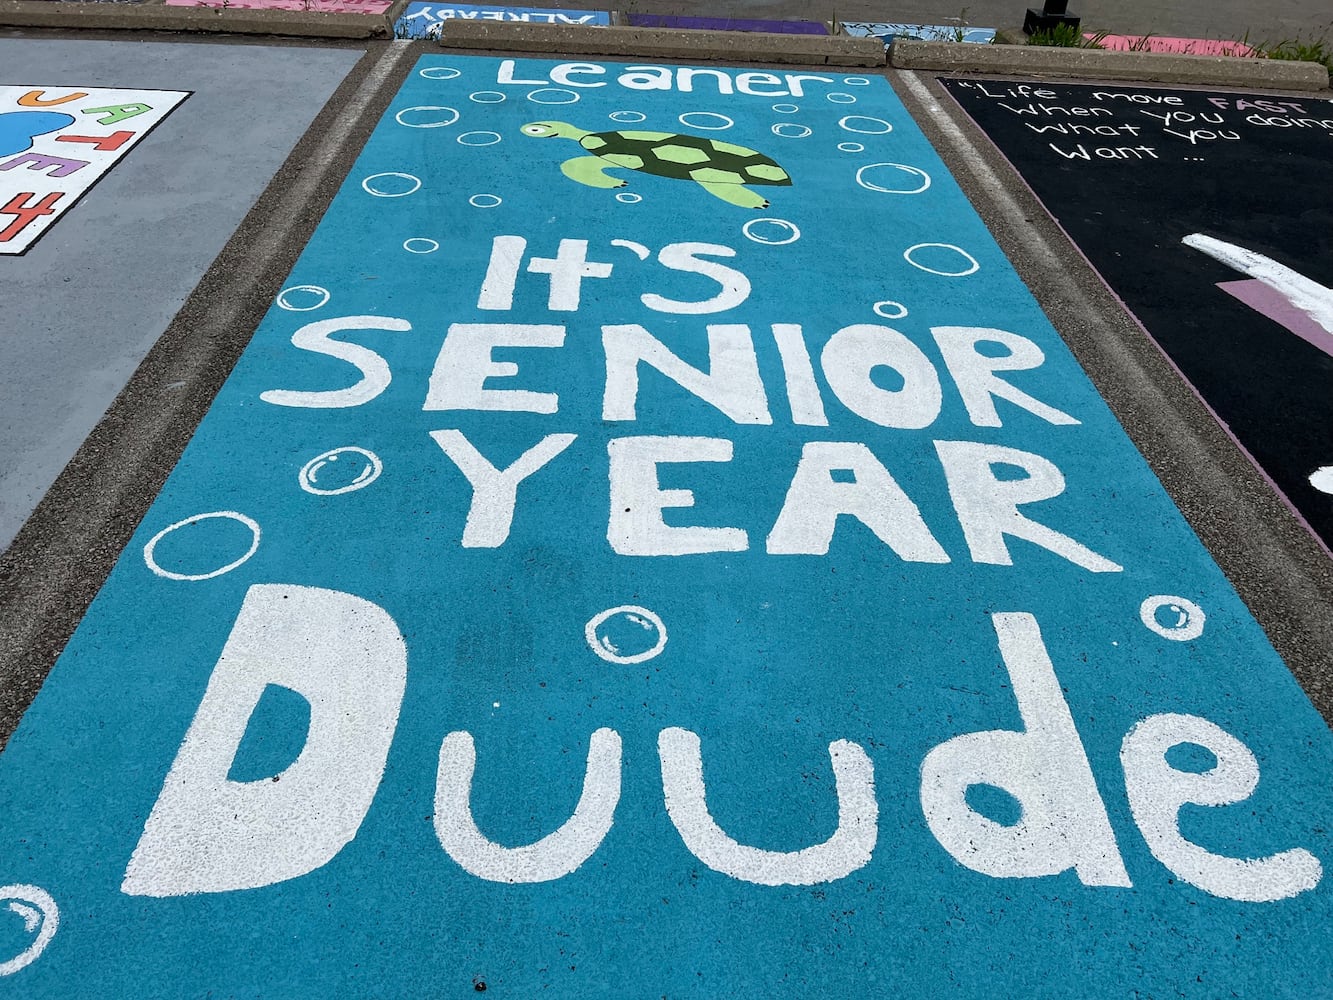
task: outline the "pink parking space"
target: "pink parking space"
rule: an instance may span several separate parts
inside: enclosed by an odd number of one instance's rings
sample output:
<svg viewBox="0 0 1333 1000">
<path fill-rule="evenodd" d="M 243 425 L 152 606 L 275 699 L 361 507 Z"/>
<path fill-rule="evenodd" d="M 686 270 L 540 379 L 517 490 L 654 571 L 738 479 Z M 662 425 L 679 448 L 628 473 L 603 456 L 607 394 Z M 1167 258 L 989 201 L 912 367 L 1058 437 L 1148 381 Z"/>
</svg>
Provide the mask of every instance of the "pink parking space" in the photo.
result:
<svg viewBox="0 0 1333 1000">
<path fill-rule="evenodd" d="M 392 4 L 392 0 L 164 0 L 168 6 L 201 6 L 223 8 L 310 11 L 329 13 L 383 14 Z"/>
<path fill-rule="evenodd" d="M 1237 40 L 1204 39 L 1157 36 L 1124 35 L 1110 34 L 1100 37 L 1085 32 L 1085 39 L 1095 39 L 1102 48 L 1119 51 L 1139 51 L 1206 56 L 1228 56 L 1247 57 L 1255 54 L 1253 47 Z"/>
</svg>

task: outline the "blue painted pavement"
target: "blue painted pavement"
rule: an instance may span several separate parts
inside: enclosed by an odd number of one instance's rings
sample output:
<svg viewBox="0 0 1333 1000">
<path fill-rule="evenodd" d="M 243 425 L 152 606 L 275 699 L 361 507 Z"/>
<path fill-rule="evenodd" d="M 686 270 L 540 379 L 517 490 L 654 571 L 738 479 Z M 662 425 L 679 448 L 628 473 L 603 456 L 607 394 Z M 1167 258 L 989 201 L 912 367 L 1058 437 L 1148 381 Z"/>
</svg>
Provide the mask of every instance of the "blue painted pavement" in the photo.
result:
<svg viewBox="0 0 1333 1000">
<path fill-rule="evenodd" d="M 882 78 L 428 56 L 405 83 L 177 467 L 0 759 L 0 893 L 11 899 L 1 970 L 26 997 L 464 997 L 486 988 L 507 997 L 1189 996 L 1306 997 L 1328 993 L 1330 734 L 1117 424 Z"/>
<path fill-rule="evenodd" d="M 994 28 L 907 23 L 865 22 L 842 22 L 843 32 L 855 37 L 880 37 L 887 46 L 897 38 L 916 40 L 961 42 L 981 44 L 991 44 L 997 35 Z"/>
</svg>

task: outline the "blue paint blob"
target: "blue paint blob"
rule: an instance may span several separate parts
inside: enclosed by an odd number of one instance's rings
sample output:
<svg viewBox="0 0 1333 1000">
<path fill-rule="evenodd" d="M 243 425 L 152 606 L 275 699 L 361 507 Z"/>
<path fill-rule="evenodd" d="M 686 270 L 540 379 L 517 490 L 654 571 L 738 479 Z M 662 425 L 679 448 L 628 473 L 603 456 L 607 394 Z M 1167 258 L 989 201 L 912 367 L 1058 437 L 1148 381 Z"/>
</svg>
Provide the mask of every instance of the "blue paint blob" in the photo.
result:
<svg viewBox="0 0 1333 1000">
<path fill-rule="evenodd" d="M 310 723 L 310 703 L 295 690 L 269 683 L 264 690 L 252 713 L 228 774 L 228 780 L 243 782 L 265 780 L 279 774 L 294 762 L 304 747 Z"/>
<path fill-rule="evenodd" d="M 1165 755 L 1166 763 L 1175 770 L 1187 773 L 1200 774 L 1207 773 L 1218 765 L 1218 760 L 1215 754 L 1202 745 L 1187 742 L 1176 745 L 1168 749 Z"/>
<path fill-rule="evenodd" d="M 0 114 L 0 158 L 28 150 L 32 145 L 34 138 L 57 130 L 72 124 L 75 120 L 73 116 L 56 112 L 35 111 L 31 112 L 13 112 Z"/>
<path fill-rule="evenodd" d="M 968 787 L 964 795 L 965 801 L 970 808 L 995 822 L 1007 827 L 1016 825 L 1022 819 L 1022 806 L 1018 799 L 1007 791 L 997 786 L 988 784 L 973 784 Z"/>
</svg>

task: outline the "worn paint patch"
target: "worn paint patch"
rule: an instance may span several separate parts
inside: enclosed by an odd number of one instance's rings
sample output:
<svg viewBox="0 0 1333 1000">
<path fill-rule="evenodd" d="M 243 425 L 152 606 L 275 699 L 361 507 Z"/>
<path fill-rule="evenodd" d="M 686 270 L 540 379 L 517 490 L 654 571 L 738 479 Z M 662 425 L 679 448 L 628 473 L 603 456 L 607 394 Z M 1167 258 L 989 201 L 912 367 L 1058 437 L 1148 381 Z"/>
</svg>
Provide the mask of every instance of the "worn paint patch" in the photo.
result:
<svg viewBox="0 0 1333 1000">
<path fill-rule="evenodd" d="M 18 974 L 28 996 L 450 996 L 487 988 L 529 996 L 867 996 L 1066 996 L 1072 980 L 1106 993 L 1313 995 L 1327 982 L 1330 734 L 1142 461 L 884 80 L 834 74 L 495 60 L 425 55 L 385 115 L 225 387 L 0 761 L 0 843 L 14 844 L 1 873 L 35 912 L 36 886 L 60 907 L 59 931 Z M 780 161 L 792 184 L 760 188 L 772 204 L 747 208 L 748 188 L 610 166 L 578 145 L 578 135 L 638 125 L 645 131 L 721 138 Z M 306 724 L 276 685 L 310 705 L 300 754 L 284 728 Z"/>
</svg>

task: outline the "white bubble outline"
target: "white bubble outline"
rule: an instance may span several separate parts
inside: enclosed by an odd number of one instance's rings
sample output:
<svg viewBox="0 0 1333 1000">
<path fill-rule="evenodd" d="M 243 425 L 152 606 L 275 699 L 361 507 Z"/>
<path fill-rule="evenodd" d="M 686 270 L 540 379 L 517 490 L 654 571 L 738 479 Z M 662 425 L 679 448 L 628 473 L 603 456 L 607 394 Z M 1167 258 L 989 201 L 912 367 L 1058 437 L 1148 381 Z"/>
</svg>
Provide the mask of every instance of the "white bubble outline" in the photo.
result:
<svg viewBox="0 0 1333 1000">
<path fill-rule="evenodd" d="M 644 607 L 632 605 L 624 605 L 608 609 L 592 617 L 585 625 L 585 639 L 594 653 L 606 661 L 621 664 L 634 664 L 644 662 L 659 655 L 667 644 L 668 634 L 662 619 L 654 612 Z M 596 628 L 617 613 L 635 614 L 647 619 L 657 628 L 659 635 L 657 643 L 651 648 L 641 653 L 625 656 L 607 650 L 597 639 Z"/>
<path fill-rule="evenodd" d="M 239 567 L 254 555 L 260 545 L 261 529 L 257 522 L 245 515 L 235 511 L 215 511 L 198 514 L 183 519 L 159 531 L 144 547 L 143 556 L 146 565 L 155 575 L 178 581 L 200 581 L 218 577 Z M 218 518 L 225 518 L 238 521 L 250 529 L 253 537 L 249 550 L 239 558 L 220 568 L 205 574 L 182 574 L 164 569 L 155 561 L 154 552 L 157 544 L 171 532 L 200 521 Z"/>
<path fill-rule="evenodd" d="M 453 67 L 441 66 L 439 67 L 427 67 L 419 71 L 419 75 L 423 78 L 434 80 L 448 80 L 455 79 L 462 75 L 461 71 Z"/>
<path fill-rule="evenodd" d="M 501 92 L 495 91 L 478 91 L 469 95 L 469 100 L 481 104 L 497 104 L 502 103 L 507 100 L 507 95 Z M 483 95 L 496 98 L 495 100 L 481 100 Z"/>
<path fill-rule="evenodd" d="M 637 204 L 643 200 L 641 195 L 630 192 L 620 192 L 615 195 L 616 201 L 627 204 Z"/>
<path fill-rule="evenodd" d="M 404 197 L 416 193 L 422 186 L 422 180 L 414 175 L 401 172 L 387 171 L 370 175 L 363 180 L 361 186 L 368 193 L 376 197 L 391 198 Z M 405 192 L 390 193 L 377 190 L 370 186 L 370 182 L 384 177 L 393 177 L 405 179 L 414 182 L 414 186 Z"/>
<path fill-rule="evenodd" d="M 480 193 L 469 197 L 469 204 L 480 209 L 488 209 L 497 207 L 503 203 L 503 199 L 497 195 L 489 193 Z M 479 204 L 477 200 L 481 198 L 492 198 L 496 200 L 491 204 Z"/>
<path fill-rule="evenodd" d="M 774 104 L 771 108 L 773 112 L 781 114 L 793 114 L 800 112 L 800 106 L 795 104 L 788 103 Z"/>
<path fill-rule="evenodd" d="M 771 130 L 772 134 L 779 137 L 796 139 L 810 137 L 813 133 L 813 129 L 806 125 L 796 122 L 780 122 L 772 125 Z M 785 128 L 790 129 L 797 129 L 804 130 L 797 133 L 791 133 L 780 131 Z"/>
<path fill-rule="evenodd" d="M 893 126 L 890 122 L 877 117 L 865 115 L 848 115 L 839 120 L 838 125 L 844 130 L 855 134 L 876 135 L 884 135 L 893 132 Z M 874 130 L 851 127 L 846 123 L 853 119 L 859 119 L 881 123 L 885 128 L 881 130 Z"/>
<path fill-rule="evenodd" d="M 869 86 L 871 82 L 869 78 L 857 76 L 843 77 L 842 84 L 850 86 Z"/>
<path fill-rule="evenodd" d="M 12 884 L 0 886 L 0 900 L 13 900 L 28 904 L 41 912 L 41 927 L 33 941 L 21 952 L 12 958 L 0 963 L 0 977 L 12 975 L 29 965 L 42 954 L 57 932 L 60 921 L 60 910 L 54 899 L 46 890 L 32 884 Z M 22 913 L 14 904 L 10 903 L 9 909 Z"/>
<path fill-rule="evenodd" d="M 891 300 L 885 300 L 874 303 L 872 310 L 876 315 L 886 319 L 895 320 L 905 318 L 909 313 L 907 307 L 901 303 Z M 900 311 L 892 315 L 888 315 L 880 309 L 886 306 L 895 306 Z"/>
<path fill-rule="evenodd" d="M 857 99 L 854 95 L 837 92 L 832 92 L 825 95 L 827 101 L 840 105 L 847 105 L 857 103 Z M 835 98 L 847 98 L 844 100 L 835 100 Z"/>
<path fill-rule="evenodd" d="M 527 100 L 535 104 L 553 106 L 573 104 L 581 100 L 581 95 L 573 91 L 561 88 L 546 87 L 535 90 L 527 94 Z M 536 95 L 557 94 L 567 95 L 571 100 L 539 100 Z"/>
<path fill-rule="evenodd" d="M 732 128 L 735 124 L 735 120 L 728 116 L 716 112 L 702 111 L 692 111 L 680 114 L 677 119 L 680 124 L 690 128 L 694 128 L 709 131 L 720 131 Z M 726 125 L 706 125 L 693 122 L 685 119 L 700 116 L 706 116 L 711 119 L 720 119 L 725 121 Z"/>
<path fill-rule="evenodd" d="M 618 110 L 608 114 L 608 119 L 623 124 L 631 124 L 640 123 L 646 121 L 648 116 L 643 112 L 628 110 Z M 636 117 L 625 117 L 627 116 L 638 116 Z"/>
<path fill-rule="evenodd" d="M 851 153 L 859 153 L 865 151 L 865 145 L 855 142 L 843 142 L 837 144 L 837 148 L 841 151 Z"/>
<path fill-rule="evenodd" d="M 317 310 L 327 304 L 331 298 L 331 294 L 328 289 L 315 285 L 295 285 L 286 288 L 279 292 L 275 299 L 275 303 L 281 308 L 288 311 L 303 312 Z M 285 297 L 292 292 L 309 292 L 322 296 L 319 302 L 314 305 L 306 306 L 296 306 L 289 303 Z"/>
<path fill-rule="evenodd" d="M 866 189 L 883 193 L 910 195 L 921 194 L 930 188 L 932 180 L 929 174 L 920 168 L 904 164 L 892 162 L 879 162 L 864 165 L 857 169 L 855 178 L 858 185 Z M 900 190 L 884 187 L 865 180 L 862 175 L 867 171 L 879 167 L 894 167 L 911 174 L 919 175 L 925 182 L 918 188 L 911 190 Z"/>
<path fill-rule="evenodd" d="M 441 245 L 438 241 L 430 238 L 420 237 L 413 237 L 404 241 L 402 245 L 403 249 L 410 253 L 419 254 L 428 254 L 433 253 L 439 250 Z M 409 245 L 413 243 L 423 243 L 430 244 L 429 249 L 415 249 Z"/>
<path fill-rule="evenodd" d="M 1203 633 L 1207 615 L 1198 604 L 1183 597 L 1172 595 L 1154 595 L 1145 599 L 1140 606 L 1140 619 L 1149 630 L 1166 639 L 1173 641 L 1191 641 L 1200 637 Z M 1156 611 L 1170 604 L 1178 605 L 1188 616 L 1189 622 L 1186 626 L 1173 628 L 1161 625 L 1156 618 Z"/>
<path fill-rule="evenodd" d="M 459 110 L 445 106 L 414 106 L 400 110 L 395 116 L 395 121 L 402 126 L 412 128 L 428 128 L 447 127 L 456 123 L 461 116 Z M 402 116 L 410 112 L 417 111 L 445 111 L 452 112 L 453 118 L 448 121 L 424 123 L 412 123 L 403 120 Z"/>
<path fill-rule="evenodd" d="M 980 268 L 979 262 L 968 252 L 962 248 L 952 244 L 927 242 L 914 245 L 903 252 L 904 259 L 913 266 L 923 271 L 945 277 L 963 277 L 976 273 Z M 961 254 L 971 262 L 971 267 L 966 270 L 957 272 L 947 272 L 924 266 L 913 260 L 910 255 L 914 251 L 929 247 L 933 247 L 953 250 Z"/>
<path fill-rule="evenodd" d="M 474 148 L 480 148 L 496 144 L 502 141 L 502 137 L 499 133 L 488 130 L 474 130 L 466 132 L 460 134 L 455 140 L 460 144 Z M 474 136 L 490 136 L 494 138 L 490 141 L 486 142 L 470 142 L 465 140 Z"/>
<path fill-rule="evenodd" d="M 801 238 L 801 231 L 795 224 L 783 219 L 770 217 L 751 219 L 743 225 L 742 230 L 743 234 L 752 241 L 769 246 L 779 246 L 788 245 L 795 242 Z M 760 223 L 771 223 L 790 228 L 792 236 L 783 240 L 766 240 L 751 233 L 750 227 Z"/>
<path fill-rule="evenodd" d="M 310 460 L 303 466 L 298 475 L 298 482 L 302 490 L 313 495 L 322 496 L 334 496 L 356 491 L 366 487 L 378 479 L 383 470 L 382 460 L 373 452 L 359 446 L 343 446 L 326 451 Z M 360 454 L 369 460 L 368 473 L 364 472 L 349 484 L 332 490 L 322 489 L 313 483 L 312 477 L 317 474 L 321 466 L 345 453 Z"/>
</svg>

